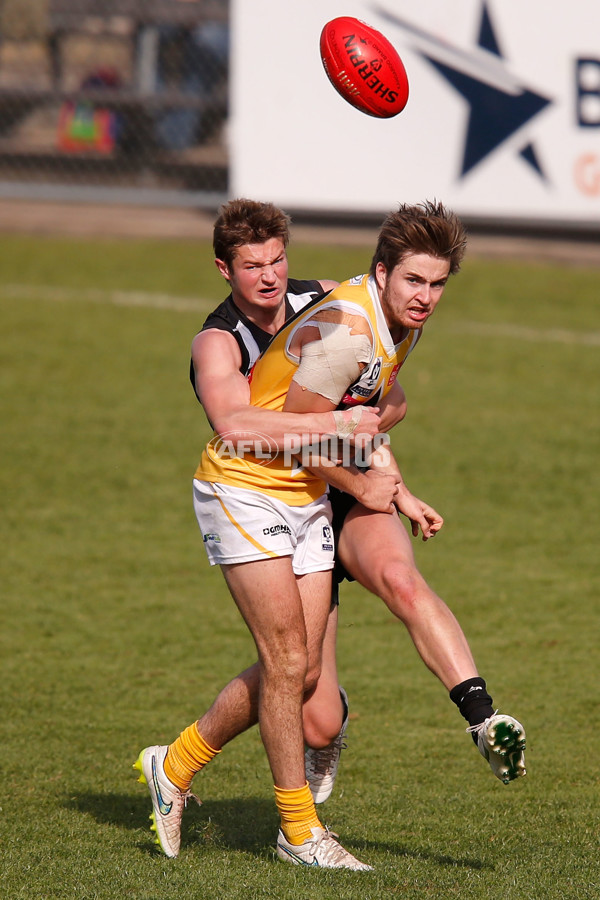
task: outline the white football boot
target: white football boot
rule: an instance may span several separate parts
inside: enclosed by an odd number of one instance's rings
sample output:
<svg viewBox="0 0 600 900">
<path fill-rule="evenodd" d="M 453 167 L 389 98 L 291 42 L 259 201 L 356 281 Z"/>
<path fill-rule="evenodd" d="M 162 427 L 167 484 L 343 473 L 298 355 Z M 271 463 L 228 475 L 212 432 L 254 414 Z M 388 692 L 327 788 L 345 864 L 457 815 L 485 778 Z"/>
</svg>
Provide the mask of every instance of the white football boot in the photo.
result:
<svg viewBox="0 0 600 900">
<path fill-rule="evenodd" d="M 191 797 L 201 806 L 201 801 L 190 791 L 183 791 L 176 787 L 167 777 L 164 771 L 164 762 L 169 746 L 153 746 L 143 749 L 133 767 L 140 772 L 139 782 L 148 785 L 153 807 L 150 817 L 153 823 L 150 829 L 156 833 L 155 843 L 159 846 L 167 857 L 173 858 L 178 856 L 180 848 L 182 813 Z"/>
<path fill-rule="evenodd" d="M 481 754 L 489 763 L 494 775 L 505 784 L 526 774 L 524 755 L 526 744 L 526 737 L 524 728 L 516 719 L 507 715 L 500 715 L 496 713 L 477 726 L 468 727 L 466 731 L 477 735 L 477 745 Z"/>
<path fill-rule="evenodd" d="M 313 837 L 298 845 L 289 843 L 280 829 L 277 842 L 277 854 L 279 858 L 295 865 L 329 868 L 342 868 L 361 871 L 371 871 L 372 867 L 358 860 L 340 845 L 335 834 L 328 829 L 315 827 L 311 829 Z"/>
</svg>

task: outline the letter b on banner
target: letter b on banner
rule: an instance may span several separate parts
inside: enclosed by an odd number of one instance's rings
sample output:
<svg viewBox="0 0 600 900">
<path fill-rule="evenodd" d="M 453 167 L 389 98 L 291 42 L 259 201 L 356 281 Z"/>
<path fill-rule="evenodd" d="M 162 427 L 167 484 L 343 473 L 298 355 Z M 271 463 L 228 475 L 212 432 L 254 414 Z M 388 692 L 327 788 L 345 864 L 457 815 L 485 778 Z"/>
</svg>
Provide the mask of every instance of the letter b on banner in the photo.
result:
<svg viewBox="0 0 600 900">
<path fill-rule="evenodd" d="M 578 58 L 576 62 L 576 106 L 577 122 L 580 127 L 600 127 L 600 59 L 586 58 Z"/>
</svg>

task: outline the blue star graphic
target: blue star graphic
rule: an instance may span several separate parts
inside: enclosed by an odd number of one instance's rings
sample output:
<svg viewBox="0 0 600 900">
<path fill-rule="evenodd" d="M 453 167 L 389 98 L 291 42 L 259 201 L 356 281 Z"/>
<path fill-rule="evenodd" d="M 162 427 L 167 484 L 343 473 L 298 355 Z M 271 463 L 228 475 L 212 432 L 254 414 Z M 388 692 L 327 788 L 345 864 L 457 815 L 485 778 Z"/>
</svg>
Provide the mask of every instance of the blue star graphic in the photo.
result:
<svg viewBox="0 0 600 900">
<path fill-rule="evenodd" d="M 462 178 L 551 102 L 548 98 L 511 81 L 510 77 L 506 71 L 507 86 L 492 83 L 495 78 L 489 78 L 482 61 L 474 56 L 470 59 L 464 52 L 456 50 L 449 55 L 455 57 L 455 61 L 444 61 L 443 57 L 449 54 L 448 46 L 379 7 L 378 12 L 392 22 L 413 33 L 427 49 L 416 49 L 464 98 L 470 104 L 461 171 Z M 484 1 L 477 45 L 498 60 L 503 60 L 492 24 L 487 6 Z M 533 144 L 529 143 L 520 151 L 521 157 L 544 179 L 544 175 Z M 476 76 L 479 68 L 482 75 Z"/>
</svg>

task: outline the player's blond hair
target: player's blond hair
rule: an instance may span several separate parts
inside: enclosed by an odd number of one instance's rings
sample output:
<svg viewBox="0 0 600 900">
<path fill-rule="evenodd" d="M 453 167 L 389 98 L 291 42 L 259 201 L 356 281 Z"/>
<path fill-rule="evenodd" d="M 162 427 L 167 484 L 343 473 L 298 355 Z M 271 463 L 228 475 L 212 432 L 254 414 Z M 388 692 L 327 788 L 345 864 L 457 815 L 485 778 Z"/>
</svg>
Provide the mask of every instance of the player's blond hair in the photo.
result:
<svg viewBox="0 0 600 900">
<path fill-rule="evenodd" d="M 371 263 L 370 274 L 375 275 L 376 265 L 381 262 L 388 273 L 409 254 L 426 254 L 450 261 L 450 275 L 458 272 L 466 250 L 466 231 L 458 216 L 438 202 L 426 201 L 417 205 L 401 204 L 398 209 L 387 216 L 380 230 L 376 249 Z"/>
<path fill-rule="evenodd" d="M 256 201 L 244 198 L 239 198 L 230 201 L 222 206 L 213 231 L 213 245 L 215 257 L 223 261 L 230 268 L 239 247 L 248 244 L 261 244 L 273 238 L 280 239 L 286 248 L 289 242 L 289 231 L 290 217 L 280 209 L 271 203 Z"/>
</svg>

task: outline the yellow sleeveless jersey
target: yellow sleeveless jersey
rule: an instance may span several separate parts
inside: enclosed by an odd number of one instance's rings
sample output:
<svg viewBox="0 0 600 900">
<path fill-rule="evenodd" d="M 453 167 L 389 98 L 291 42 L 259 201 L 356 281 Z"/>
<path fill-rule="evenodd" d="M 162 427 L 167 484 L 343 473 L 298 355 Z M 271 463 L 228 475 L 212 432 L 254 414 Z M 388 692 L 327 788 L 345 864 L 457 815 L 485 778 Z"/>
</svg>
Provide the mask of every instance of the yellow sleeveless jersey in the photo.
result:
<svg viewBox="0 0 600 900">
<path fill-rule="evenodd" d="M 374 279 L 365 274 L 340 284 L 334 291 L 305 308 L 287 322 L 275 336 L 266 351 L 257 361 L 250 375 L 251 404 L 256 407 L 281 411 L 293 376 L 298 368 L 300 357 L 295 353 L 303 329 L 311 328 L 311 323 L 348 326 L 345 332 L 368 334 L 371 348 L 370 359 L 358 377 L 347 389 L 339 408 L 363 404 L 377 405 L 393 385 L 400 368 L 420 337 L 421 330 L 410 331 L 399 344 L 394 344 L 380 304 Z M 228 441 L 226 436 L 215 435 L 205 449 L 195 475 L 196 479 L 260 491 L 293 506 L 305 505 L 321 496 L 326 489 L 325 482 L 297 463 L 290 452 L 268 453 L 261 442 L 262 435 L 256 435 L 256 443 L 251 438 L 240 445 Z M 298 440 L 291 436 L 290 447 L 297 450 Z"/>
</svg>

